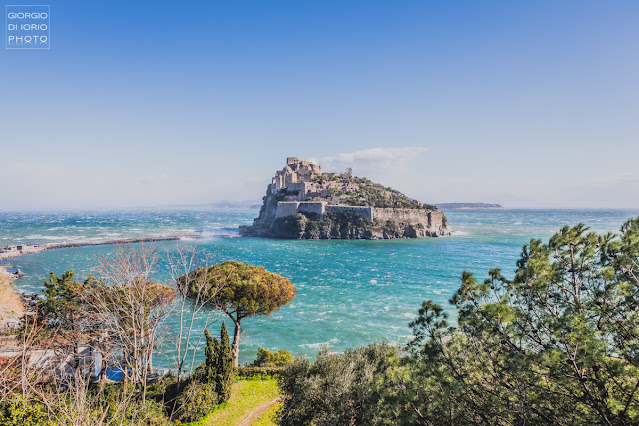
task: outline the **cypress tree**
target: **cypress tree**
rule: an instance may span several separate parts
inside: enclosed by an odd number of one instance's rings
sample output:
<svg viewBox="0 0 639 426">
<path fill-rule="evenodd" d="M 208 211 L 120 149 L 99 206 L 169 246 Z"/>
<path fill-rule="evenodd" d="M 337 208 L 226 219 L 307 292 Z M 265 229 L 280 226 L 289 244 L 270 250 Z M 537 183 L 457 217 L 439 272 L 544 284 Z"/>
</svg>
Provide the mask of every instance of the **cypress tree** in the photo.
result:
<svg viewBox="0 0 639 426">
<path fill-rule="evenodd" d="M 216 391 L 218 394 L 221 402 L 225 402 L 230 398 L 231 392 L 231 388 L 234 377 L 235 370 L 232 356 L 229 336 L 224 322 L 222 323 L 219 348 L 219 354 L 217 358 L 218 365 L 216 383 Z"/>
<path fill-rule="evenodd" d="M 220 349 L 220 345 L 216 338 L 212 337 L 207 329 L 205 329 L 206 344 L 205 353 L 206 358 L 205 363 L 205 369 L 204 376 L 202 379 L 203 382 L 208 383 L 215 383 L 218 370 L 219 359 Z"/>
</svg>

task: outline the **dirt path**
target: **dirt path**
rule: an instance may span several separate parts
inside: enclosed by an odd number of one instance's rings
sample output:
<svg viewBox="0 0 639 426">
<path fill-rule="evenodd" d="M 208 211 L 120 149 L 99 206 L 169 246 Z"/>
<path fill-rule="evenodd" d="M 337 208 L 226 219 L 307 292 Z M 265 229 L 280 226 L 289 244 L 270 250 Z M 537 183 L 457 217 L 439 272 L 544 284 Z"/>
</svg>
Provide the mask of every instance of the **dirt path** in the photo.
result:
<svg viewBox="0 0 639 426">
<path fill-rule="evenodd" d="M 241 419 L 237 425 L 238 426 L 249 426 L 264 414 L 270 408 L 283 400 L 283 396 L 279 396 L 261 404 L 257 407 L 250 413 Z"/>
</svg>

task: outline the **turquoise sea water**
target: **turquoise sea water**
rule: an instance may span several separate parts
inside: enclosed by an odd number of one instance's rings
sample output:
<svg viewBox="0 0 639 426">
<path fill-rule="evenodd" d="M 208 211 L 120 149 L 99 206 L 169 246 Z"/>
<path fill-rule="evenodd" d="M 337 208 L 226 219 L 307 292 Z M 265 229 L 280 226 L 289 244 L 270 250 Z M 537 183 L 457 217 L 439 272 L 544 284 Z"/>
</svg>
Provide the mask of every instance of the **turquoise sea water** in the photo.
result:
<svg viewBox="0 0 639 426">
<path fill-rule="evenodd" d="M 257 210 L 218 211 L 206 210 L 140 210 L 112 212 L 56 212 L 0 213 L 0 243 L 23 243 L 36 244 L 182 234 L 196 232 L 202 235 L 202 239 L 155 243 L 164 257 L 178 245 L 198 245 L 213 255 L 216 262 L 234 260 L 261 265 L 290 279 L 297 288 L 297 299 L 270 317 L 247 318 L 243 322 L 240 362 L 248 362 L 255 358 L 258 346 L 274 349 L 284 348 L 295 354 L 312 355 L 325 343 L 334 351 L 382 340 L 401 343 L 409 340 L 410 332 L 407 326 L 424 299 L 431 299 L 445 306 L 457 288 L 462 270 L 469 270 L 483 280 L 489 268 L 500 267 L 507 276 L 512 276 L 522 246 L 532 238 L 547 239 L 564 225 L 574 225 L 581 222 L 598 232 L 617 231 L 628 217 L 639 216 L 639 210 L 462 210 L 445 212 L 454 232 L 452 237 L 408 240 L 364 241 L 292 241 L 237 237 L 237 225 L 250 223 Z M 58 274 L 72 268 L 79 276 L 86 276 L 95 262 L 95 254 L 107 254 L 113 249 L 109 245 L 50 250 L 3 261 L 0 265 L 17 266 L 27 274 L 15 284 L 20 289 L 36 292 L 51 270 Z M 168 282 L 167 265 L 164 258 L 159 265 L 158 279 Z M 219 329 L 219 320 L 212 328 Z"/>
</svg>

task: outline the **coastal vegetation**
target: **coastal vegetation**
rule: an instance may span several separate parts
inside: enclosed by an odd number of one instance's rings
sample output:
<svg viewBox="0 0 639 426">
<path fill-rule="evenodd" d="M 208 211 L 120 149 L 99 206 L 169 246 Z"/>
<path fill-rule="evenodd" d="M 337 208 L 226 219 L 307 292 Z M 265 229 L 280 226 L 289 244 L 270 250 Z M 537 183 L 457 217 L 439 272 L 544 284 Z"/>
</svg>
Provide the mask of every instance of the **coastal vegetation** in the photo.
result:
<svg viewBox="0 0 639 426">
<path fill-rule="evenodd" d="M 499 269 L 492 269 L 484 282 L 477 281 L 471 273 L 463 273 L 460 287 L 450 301 L 458 315 L 456 325 L 450 324 L 444 308 L 431 301 L 424 301 L 415 320 L 409 323 L 415 337 L 405 349 L 377 344 L 337 354 L 322 349 L 313 363 L 299 357 L 282 375 L 281 388 L 286 395 L 279 424 L 322 425 L 339 424 L 636 424 L 639 420 L 639 277 L 639 217 L 624 223 L 619 238 L 611 234 L 597 235 L 582 225 L 563 228 L 546 243 L 534 239 L 524 247 L 513 279 L 505 278 Z"/>
<path fill-rule="evenodd" d="M 254 361 L 253 365 L 257 367 L 282 367 L 290 364 L 293 362 L 293 358 L 290 352 L 286 350 L 282 349 L 279 350 L 274 353 L 268 349 L 264 348 L 258 347 L 258 351 L 256 360 Z"/>
<path fill-rule="evenodd" d="M 156 251 L 144 246 L 138 250 L 119 247 L 107 256 L 98 257 L 94 273 L 83 281 L 77 280 L 72 270 L 57 276 L 52 272 L 35 306 L 22 320 L 22 326 L 13 337 L 13 349 L 0 358 L 0 424 L 13 425 L 106 425 L 110 424 L 163 425 L 199 420 L 229 401 L 237 374 L 226 324 L 222 322 L 218 341 L 206 328 L 202 336 L 206 343 L 203 349 L 199 344 L 200 340 L 188 341 L 194 331 L 192 318 L 183 315 L 185 304 L 180 295 L 189 282 L 190 307 L 206 306 L 210 311 L 231 312 L 240 318 L 257 314 L 266 315 L 294 297 L 295 289 L 287 279 L 255 266 L 231 263 L 210 270 L 228 274 L 215 276 L 214 289 L 208 281 L 205 294 L 196 290 L 196 285 L 187 279 L 164 284 L 154 280 L 159 257 Z M 154 358 L 175 354 L 177 374 L 159 371 L 154 367 Z M 173 272 L 196 265 L 194 253 L 183 251 L 177 262 L 169 262 Z M 168 318 L 176 314 L 186 326 L 180 328 L 177 336 L 169 330 Z M 277 365 L 284 365 L 291 357 L 277 351 Z M 193 365 L 197 352 L 204 352 L 205 360 L 198 366 Z M 182 363 L 187 356 L 193 360 L 190 365 Z"/>
<path fill-rule="evenodd" d="M 234 366 L 239 367 L 239 346 L 241 322 L 244 318 L 256 315 L 267 316 L 276 311 L 294 299 L 296 292 L 295 288 L 288 279 L 280 275 L 267 271 L 263 267 L 248 265 L 235 261 L 230 261 L 209 267 L 200 268 L 180 278 L 179 281 L 190 283 L 188 296 L 196 299 L 201 293 L 215 307 L 225 313 L 235 324 L 231 349 Z"/>
<path fill-rule="evenodd" d="M 99 259 L 93 275 L 79 282 L 72 271 L 48 277 L 38 308 L 26 317 L 17 340 L 20 345 L 14 357 L 4 357 L 0 366 L 0 414 L 3 424 L 157 424 L 237 424 L 242 418 L 261 419 L 262 424 L 301 425 L 358 424 L 533 424 L 635 424 L 639 422 L 639 217 L 624 222 L 619 234 L 597 234 L 582 225 L 564 227 L 546 242 L 534 238 L 523 247 L 514 275 L 508 278 L 498 269 L 491 269 L 483 281 L 468 272 L 462 273 L 460 286 L 449 302 L 458 315 L 450 322 L 447 309 L 426 299 L 408 325 L 414 336 L 405 347 L 380 342 L 335 354 L 324 346 L 312 361 L 301 357 L 293 359 L 288 351 L 259 348 L 253 365 L 236 368 L 230 337 L 223 321 L 215 337 L 205 328 L 203 335 L 205 360 L 199 366 L 185 365 L 181 378 L 179 374 L 155 375 L 152 358 L 167 346 L 165 320 L 170 309 L 179 311 L 181 291 L 187 289 L 190 303 L 234 318 L 270 314 L 295 297 L 295 289 L 287 279 L 252 265 L 234 262 L 191 268 L 195 263 L 187 262 L 181 267 L 190 271 L 167 285 L 153 280 L 157 259 L 154 250 L 124 251 Z M 90 380 L 87 347 L 104 355 L 99 375 Z M 63 355 L 52 369 L 33 363 L 37 350 Z"/>
</svg>

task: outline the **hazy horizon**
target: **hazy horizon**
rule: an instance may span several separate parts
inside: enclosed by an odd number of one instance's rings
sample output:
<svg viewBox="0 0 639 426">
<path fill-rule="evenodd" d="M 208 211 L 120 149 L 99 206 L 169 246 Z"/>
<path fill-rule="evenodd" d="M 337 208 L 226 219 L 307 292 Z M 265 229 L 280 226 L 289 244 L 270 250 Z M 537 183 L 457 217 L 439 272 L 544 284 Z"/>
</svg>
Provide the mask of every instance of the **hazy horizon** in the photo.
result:
<svg viewBox="0 0 639 426">
<path fill-rule="evenodd" d="M 639 154 L 639 56 L 632 54 L 639 41 L 639 3 L 631 1 L 600 2 L 592 1 L 383 2 L 374 0 L 346 2 L 158 2 L 150 4 L 119 1 L 97 3 L 68 0 L 51 4 L 51 50 L 0 50 L 3 101 L 0 105 L 0 135 L 5 192 L 0 211 L 117 209 L 260 199 L 275 171 L 284 168 L 286 157 L 294 156 L 319 162 L 324 171 L 341 172 L 351 166 L 353 172 L 427 203 L 470 202 L 498 203 L 510 208 L 639 209 L 639 173 L 635 165 Z"/>
</svg>

